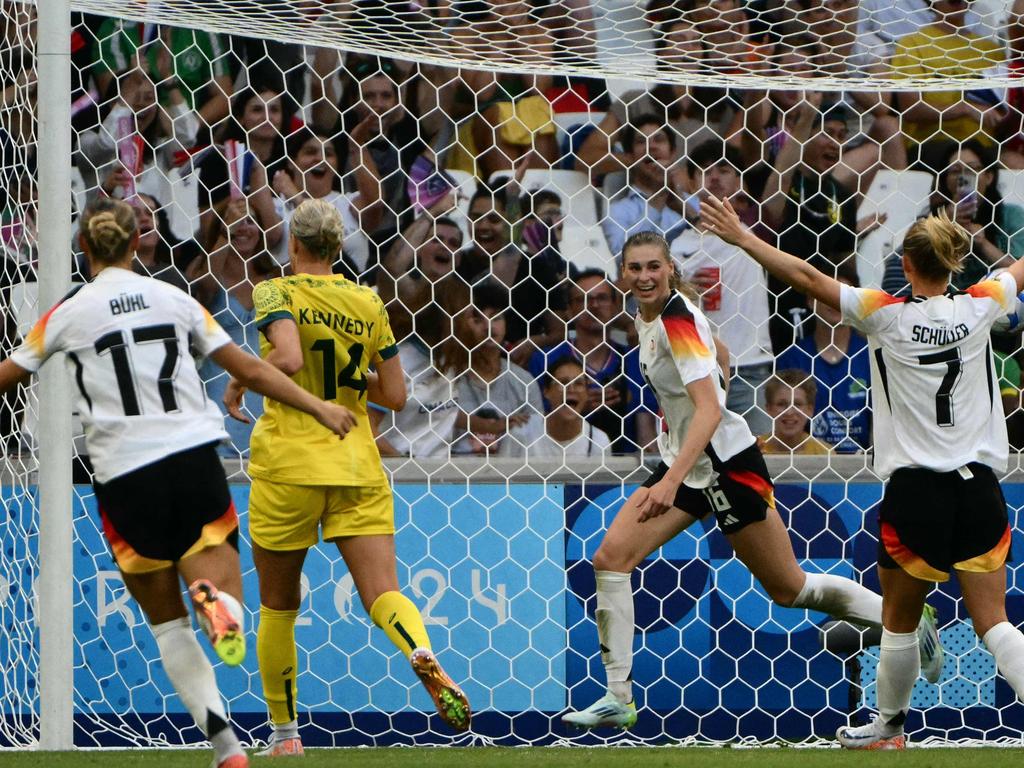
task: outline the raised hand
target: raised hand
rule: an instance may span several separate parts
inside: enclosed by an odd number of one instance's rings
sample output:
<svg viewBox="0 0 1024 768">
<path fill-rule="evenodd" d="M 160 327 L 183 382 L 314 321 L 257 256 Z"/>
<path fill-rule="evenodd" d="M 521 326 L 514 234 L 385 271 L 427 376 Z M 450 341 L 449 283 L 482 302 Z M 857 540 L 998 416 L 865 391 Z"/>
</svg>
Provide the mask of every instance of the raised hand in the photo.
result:
<svg viewBox="0 0 1024 768">
<path fill-rule="evenodd" d="M 728 200 L 720 200 L 709 194 L 702 202 L 701 212 L 702 216 L 702 222 L 711 232 L 732 245 L 739 245 L 742 240 L 750 234 L 750 230 L 742 223 Z"/>
</svg>

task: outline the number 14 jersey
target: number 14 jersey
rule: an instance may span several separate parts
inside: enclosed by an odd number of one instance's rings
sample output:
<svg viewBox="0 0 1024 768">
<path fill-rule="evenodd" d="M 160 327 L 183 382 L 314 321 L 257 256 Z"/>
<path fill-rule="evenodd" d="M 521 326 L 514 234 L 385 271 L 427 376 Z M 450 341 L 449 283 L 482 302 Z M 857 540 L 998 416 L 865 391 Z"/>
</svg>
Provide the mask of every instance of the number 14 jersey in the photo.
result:
<svg viewBox="0 0 1024 768">
<path fill-rule="evenodd" d="M 54 353 L 65 352 L 96 481 L 103 483 L 185 449 L 226 438 L 221 411 L 207 398 L 190 351 L 206 356 L 232 340 L 193 298 L 169 284 L 119 268 L 106 267 L 89 283 L 79 288 L 41 317 L 11 359 L 20 367 L 34 372 Z"/>
<path fill-rule="evenodd" d="M 841 287 L 841 304 L 843 321 L 867 335 L 871 356 L 874 468 L 883 480 L 901 467 L 922 467 L 938 472 L 952 471 L 971 462 L 980 462 L 997 471 L 1005 471 L 1008 458 L 1007 432 L 989 338 L 992 322 L 1012 309 L 1016 294 L 1016 281 L 1006 272 L 961 291 L 933 297 L 897 298 L 878 290 Z"/>
<path fill-rule="evenodd" d="M 398 351 L 383 303 L 372 289 L 356 284 L 340 276 L 299 274 L 260 282 L 253 291 L 257 326 L 261 331 L 261 353 L 265 358 L 272 348 L 264 333 L 270 324 L 280 319 L 294 322 L 298 330 L 304 365 L 292 378 L 300 387 L 322 398 L 347 407 L 357 417 L 357 425 L 342 441 L 308 414 L 267 399 L 264 412 L 252 432 L 249 473 L 255 478 L 296 485 L 375 486 L 387 483 L 367 414 L 366 373 L 371 363 L 392 357 Z"/>
</svg>

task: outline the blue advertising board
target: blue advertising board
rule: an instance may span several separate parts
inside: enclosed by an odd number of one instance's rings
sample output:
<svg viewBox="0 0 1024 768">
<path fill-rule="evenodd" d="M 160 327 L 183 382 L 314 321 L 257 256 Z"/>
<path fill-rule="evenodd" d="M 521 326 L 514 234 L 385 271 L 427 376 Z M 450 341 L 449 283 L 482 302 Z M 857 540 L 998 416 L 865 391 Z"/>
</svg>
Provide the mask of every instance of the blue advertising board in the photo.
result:
<svg viewBox="0 0 1024 768">
<path fill-rule="evenodd" d="M 549 743 L 567 735 L 557 717 L 569 706 L 585 706 L 604 693 L 594 620 L 594 578 L 590 560 L 632 486 L 489 485 L 466 484 L 397 485 L 396 512 L 399 582 L 421 610 L 435 648 L 452 677 L 463 682 L 475 709 L 474 732 L 501 744 Z M 772 605 L 710 520 L 697 523 L 648 559 L 634 575 L 638 632 L 633 673 L 642 717 L 630 737 L 653 741 L 696 737 L 702 740 L 797 739 L 830 734 L 850 714 L 861 715 L 874 704 L 875 648 L 846 660 L 822 649 L 819 627 L 828 617 Z M 448 739 L 404 658 L 370 622 L 337 551 L 321 544 L 307 558 L 296 638 L 300 648 L 298 689 L 303 735 L 309 744 L 439 743 Z M 132 744 L 140 731 L 156 742 L 185 743 L 200 740 L 161 669 L 152 635 L 126 591 L 103 540 L 89 488 L 76 488 L 74 613 L 76 742 L 84 746 Z M 932 595 L 951 657 L 939 687 L 921 683 L 915 691 L 911 730 L 950 737 L 1019 735 L 1024 712 L 973 635 L 954 581 Z M 869 483 L 780 484 L 775 493 L 798 558 L 806 569 L 852 577 L 877 590 L 875 512 L 882 486 Z M 0 532 L 3 557 L 0 584 L 4 622 L 0 651 L 7 687 L 25 695 L 3 697 L 5 719 L 18 718 L 33 702 L 37 659 L 30 568 L 37 542 L 31 489 L 3 489 L 8 524 Z M 251 652 L 240 670 L 218 666 L 218 678 L 233 718 L 251 737 L 266 734 L 266 717 L 254 651 L 258 598 L 245 535 L 241 550 Z M 1024 582 L 1012 565 L 1007 610 L 1015 624 L 1024 620 Z M 1024 507 L 1024 484 L 1004 486 L 1011 511 Z M 245 530 L 248 485 L 231 487 Z M 1023 552 L 1022 531 L 1014 528 L 1014 549 Z M 864 693 L 850 683 L 854 668 Z"/>
</svg>

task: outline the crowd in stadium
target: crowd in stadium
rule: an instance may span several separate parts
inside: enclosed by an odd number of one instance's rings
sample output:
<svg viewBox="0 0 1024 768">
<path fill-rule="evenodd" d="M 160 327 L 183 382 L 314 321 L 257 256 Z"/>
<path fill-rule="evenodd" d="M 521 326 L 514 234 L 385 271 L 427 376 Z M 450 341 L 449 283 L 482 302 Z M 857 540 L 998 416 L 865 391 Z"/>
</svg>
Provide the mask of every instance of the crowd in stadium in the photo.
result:
<svg viewBox="0 0 1024 768">
<path fill-rule="evenodd" d="M 72 38 L 74 158 L 78 205 L 105 194 L 132 202 L 143 231 L 134 268 L 190 291 L 242 347 L 258 353 L 253 287 L 285 269 L 291 213 L 306 198 L 325 199 L 338 208 L 346 224 L 343 258 L 334 269 L 377 289 L 387 306 L 410 384 L 410 403 L 400 414 L 376 410 L 372 419 L 382 455 L 421 458 L 476 455 L 554 459 L 635 453 L 653 446 L 658 408 L 639 371 L 634 323 L 614 265 L 625 239 L 646 229 L 663 235 L 730 355 L 729 408 L 744 416 L 767 453 L 856 453 L 872 446 L 866 341 L 827 307 L 814 306 L 700 225 L 702 194 L 727 197 L 762 238 L 831 271 L 842 282 L 859 286 L 855 255 L 859 239 L 886 223 L 886 213 L 858 218 L 858 207 L 878 171 L 925 170 L 934 177 L 933 194 L 921 214 L 945 210 L 974 236 L 970 253 L 954 287 L 961 288 L 1024 254 L 1024 209 L 1001 198 L 999 171 L 1024 168 L 1021 91 L 858 92 L 859 77 L 979 74 L 1019 66 L 1024 47 L 1018 0 L 1000 16 L 981 1 L 651 0 L 645 14 L 656 62 L 666 70 L 842 75 L 850 79 L 850 91 L 754 90 L 639 83 L 457 69 L 76 14 Z M 1 202 L 5 289 L 30 277 L 35 265 L 34 59 L 29 4 L 4 2 Z M 451 1 L 415 11 L 451 18 L 451 46 L 483 33 L 497 52 L 525 37 L 568 64 L 600 55 L 588 3 Z M 994 336 L 1012 445 L 1024 444 L 1019 338 Z M 582 195 L 597 214 L 592 228 L 611 257 L 602 270 L 564 244 Z M 526 182 L 537 168 L 578 174 L 582 189 L 534 188 Z M 247 454 L 251 426 L 229 420 L 228 457 Z M 220 403 L 228 376 L 209 360 L 202 369 L 210 398 Z M 898 251 L 887 258 L 883 288 L 897 294 L 906 286 Z M 6 313 L 5 352 L 17 345 L 18 318 Z M 20 417 L 12 395 L 0 428 Z M 250 393 L 245 406 L 258 417 L 263 402 Z M 578 128 L 557 117 L 585 113 Z M 89 278 L 79 253 L 76 279 Z"/>
</svg>

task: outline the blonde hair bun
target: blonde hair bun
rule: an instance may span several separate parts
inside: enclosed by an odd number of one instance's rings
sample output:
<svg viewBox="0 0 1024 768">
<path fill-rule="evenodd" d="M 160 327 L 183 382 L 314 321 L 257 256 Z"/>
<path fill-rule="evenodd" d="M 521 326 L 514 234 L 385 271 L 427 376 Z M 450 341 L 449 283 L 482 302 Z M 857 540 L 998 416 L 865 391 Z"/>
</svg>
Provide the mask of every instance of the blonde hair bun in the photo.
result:
<svg viewBox="0 0 1024 768">
<path fill-rule="evenodd" d="M 344 235 L 344 227 L 340 212 L 332 204 L 320 199 L 311 199 L 303 202 L 296 209 L 290 221 L 290 233 L 308 250 L 311 255 L 323 261 L 333 262 L 341 251 Z"/>
</svg>

